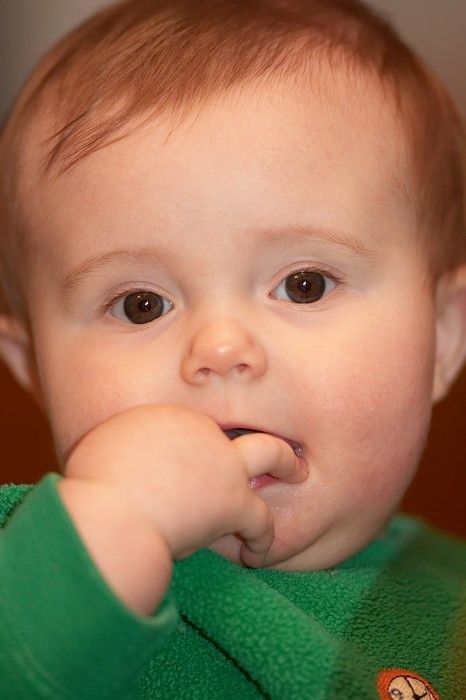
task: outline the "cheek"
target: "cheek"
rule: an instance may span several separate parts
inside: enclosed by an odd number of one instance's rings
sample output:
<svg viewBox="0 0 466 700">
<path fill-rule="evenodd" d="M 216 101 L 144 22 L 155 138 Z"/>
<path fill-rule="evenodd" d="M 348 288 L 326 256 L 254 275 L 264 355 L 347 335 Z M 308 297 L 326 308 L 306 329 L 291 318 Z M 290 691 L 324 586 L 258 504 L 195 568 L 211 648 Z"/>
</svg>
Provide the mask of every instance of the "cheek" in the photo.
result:
<svg viewBox="0 0 466 700">
<path fill-rule="evenodd" d="M 88 342 L 85 347 L 81 344 L 76 344 L 68 349 L 62 345 L 55 345 L 55 353 L 46 355 L 48 361 L 42 365 L 42 376 L 48 404 L 48 414 L 57 452 L 61 455 L 66 451 L 81 437 L 94 427 L 113 415 L 139 403 L 145 403 L 149 401 L 144 394 L 144 388 L 148 385 L 141 382 L 142 369 L 133 362 L 127 362 L 120 353 L 94 347 Z"/>
<path fill-rule="evenodd" d="M 375 316 L 367 323 L 352 324 L 343 335 L 329 339 L 325 346 L 332 349 L 317 360 L 306 375 L 305 396 L 311 454 L 315 456 L 317 468 L 321 468 L 325 479 L 331 478 L 336 488 L 347 489 L 352 497 L 362 493 L 380 496 L 392 487 L 401 492 L 411 477 L 425 443 L 430 422 L 432 381 L 434 361 L 434 336 L 428 317 L 401 325 L 394 314 L 392 319 L 385 317 L 382 324 Z"/>
</svg>

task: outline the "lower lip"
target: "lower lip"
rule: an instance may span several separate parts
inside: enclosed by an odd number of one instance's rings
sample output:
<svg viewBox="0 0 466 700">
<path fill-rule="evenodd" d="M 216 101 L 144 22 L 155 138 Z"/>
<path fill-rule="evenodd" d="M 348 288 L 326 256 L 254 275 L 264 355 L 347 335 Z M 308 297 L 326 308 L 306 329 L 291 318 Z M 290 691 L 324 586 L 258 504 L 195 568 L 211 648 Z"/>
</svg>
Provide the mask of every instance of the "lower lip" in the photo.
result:
<svg viewBox="0 0 466 700">
<path fill-rule="evenodd" d="M 250 488 L 255 490 L 260 489 L 280 481 L 279 479 L 267 474 L 263 475 L 250 479 L 249 482 Z"/>
</svg>

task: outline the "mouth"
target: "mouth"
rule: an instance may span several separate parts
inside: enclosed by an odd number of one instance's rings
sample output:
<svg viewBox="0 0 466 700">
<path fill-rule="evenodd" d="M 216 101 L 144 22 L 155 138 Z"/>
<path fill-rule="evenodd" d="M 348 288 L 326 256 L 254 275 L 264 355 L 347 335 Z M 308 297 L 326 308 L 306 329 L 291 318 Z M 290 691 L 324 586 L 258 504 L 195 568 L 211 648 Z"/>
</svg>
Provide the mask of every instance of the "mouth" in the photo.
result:
<svg viewBox="0 0 466 700">
<path fill-rule="evenodd" d="M 243 435 L 251 433 L 260 433 L 269 434 L 282 440 L 288 443 L 297 457 L 304 457 L 304 450 L 303 446 L 299 443 L 277 434 L 269 433 L 265 431 L 256 429 L 237 427 L 227 429 L 222 428 L 223 432 L 232 440 Z"/>
</svg>

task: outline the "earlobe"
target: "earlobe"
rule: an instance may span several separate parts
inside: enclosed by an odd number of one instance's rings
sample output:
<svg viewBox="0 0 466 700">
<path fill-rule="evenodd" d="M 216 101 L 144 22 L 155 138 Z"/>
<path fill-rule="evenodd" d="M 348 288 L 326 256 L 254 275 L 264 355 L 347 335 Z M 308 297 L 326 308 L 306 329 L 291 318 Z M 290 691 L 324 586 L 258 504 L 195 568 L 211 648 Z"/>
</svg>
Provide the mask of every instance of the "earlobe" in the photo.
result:
<svg viewBox="0 0 466 700">
<path fill-rule="evenodd" d="M 445 276 L 438 282 L 436 297 L 436 349 L 435 370 L 432 399 L 435 404 L 445 398 L 454 382 L 460 373 L 466 359 L 466 266 L 462 266 L 453 273 Z"/>
<path fill-rule="evenodd" d="M 0 315 L 0 357 L 18 383 L 22 386 L 25 391 L 31 395 L 39 406 L 42 406 L 42 399 L 38 381 L 31 340 L 28 332 L 24 326 L 17 320 L 8 316 Z"/>
</svg>

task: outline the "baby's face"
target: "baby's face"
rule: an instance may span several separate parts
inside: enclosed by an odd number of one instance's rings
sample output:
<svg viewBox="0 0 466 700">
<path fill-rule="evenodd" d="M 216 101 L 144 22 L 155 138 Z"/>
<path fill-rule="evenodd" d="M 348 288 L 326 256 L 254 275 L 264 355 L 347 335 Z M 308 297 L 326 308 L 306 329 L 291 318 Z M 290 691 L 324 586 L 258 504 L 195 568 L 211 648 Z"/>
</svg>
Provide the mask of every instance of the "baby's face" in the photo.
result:
<svg viewBox="0 0 466 700">
<path fill-rule="evenodd" d="M 37 242 L 27 290 L 41 383 L 58 453 L 63 464 L 78 438 L 112 415 L 139 404 L 176 403 L 206 413 L 219 423 L 253 427 L 302 443 L 310 474 L 304 483 L 290 486 L 278 481 L 257 491 L 274 512 L 276 539 L 268 564 L 283 568 L 323 568 L 350 556 L 382 530 L 412 478 L 425 443 L 431 413 L 436 319 L 415 242 L 413 214 L 400 193 L 395 173 L 403 178 L 399 142 L 385 105 L 369 92 L 345 91 L 340 85 L 328 99 L 249 88 L 228 101 L 224 97 L 204 107 L 198 117 L 172 133 L 169 122 L 153 122 L 123 140 L 93 154 L 52 184 L 30 187 Z M 232 535 L 214 544 L 215 550 L 238 562 L 239 543 Z"/>
</svg>

